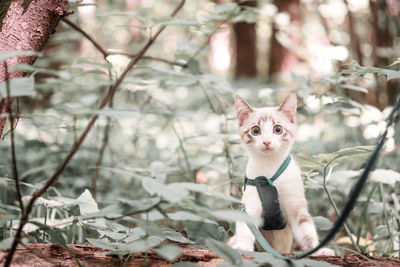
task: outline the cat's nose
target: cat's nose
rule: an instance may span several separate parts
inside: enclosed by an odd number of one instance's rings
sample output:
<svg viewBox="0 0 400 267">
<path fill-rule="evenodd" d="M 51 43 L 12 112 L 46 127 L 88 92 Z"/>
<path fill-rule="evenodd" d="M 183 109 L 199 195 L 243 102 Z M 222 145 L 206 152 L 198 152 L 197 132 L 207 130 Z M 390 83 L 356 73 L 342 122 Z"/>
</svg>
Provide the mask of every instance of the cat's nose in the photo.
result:
<svg viewBox="0 0 400 267">
<path fill-rule="evenodd" d="M 270 141 L 265 141 L 262 143 L 266 146 L 267 150 L 268 148 L 271 143 Z"/>
</svg>

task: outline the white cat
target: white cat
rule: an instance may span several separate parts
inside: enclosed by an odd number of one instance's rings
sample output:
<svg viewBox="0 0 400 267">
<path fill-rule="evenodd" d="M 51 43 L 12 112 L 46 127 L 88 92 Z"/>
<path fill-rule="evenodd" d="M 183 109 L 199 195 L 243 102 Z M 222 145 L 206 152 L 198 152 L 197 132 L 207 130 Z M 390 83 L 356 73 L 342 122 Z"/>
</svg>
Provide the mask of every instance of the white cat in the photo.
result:
<svg viewBox="0 0 400 267">
<path fill-rule="evenodd" d="M 239 130 L 241 139 L 248 153 L 249 157 L 245 176 L 252 180 L 259 176 L 272 177 L 289 154 L 295 138 L 296 130 L 295 120 L 297 103 L 296 95 L 291 93 L 279 107 L 254 108 L 239 96 L 235 96 L 235 105 L 239 122 Z M 292 158 L 286 170 L 273 183 L 278 192 L 280 207 L 286 222 L 285 228 L 281 230 L 260 230 L 263 235 L 272 247 L 280 253 L 290 253 L 293 241 L 293 236 L 303 250 L 308 250 L 318 245 L 318 236 L 311 216 L 308 211 L 300 169 Z M 245 222 L 236 222 L 236 234 L 228 241 L 228 245 L 236 249 L 248 251 L 253 251 L 255 239 Z M 251 216 L 261 216 L 262 207 L 256 186 L 247 185 L 241 201 L 245 205 L 247 213 Z M 322 248 L 313 255 L 335 255 L 333 250 L 326 248 Z M 257 243 L 257 248 L 261 250 Z"/>
</svg>

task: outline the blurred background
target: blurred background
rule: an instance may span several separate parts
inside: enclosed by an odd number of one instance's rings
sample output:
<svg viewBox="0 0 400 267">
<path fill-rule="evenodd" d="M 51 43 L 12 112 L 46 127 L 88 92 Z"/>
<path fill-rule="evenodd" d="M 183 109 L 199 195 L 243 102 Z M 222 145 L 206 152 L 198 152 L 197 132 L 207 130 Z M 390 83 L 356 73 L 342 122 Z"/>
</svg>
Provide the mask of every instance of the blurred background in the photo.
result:
<svg viewBox="0 0 400 267">
<path fill-rule="evenodd" d="M 100 207 L 142 199 L 162 194 L 143 185 L 139 177 L 153 177 L 161 184 L 180 182 L 209 185 L 211 189 L 240 198 L 247 156 L 240 143 L 233 103 L 233 94 L 239 94 L 254 106 L 276 106 L 290 91 L 298 95 L 298 132 L 293 154 L 299 158 L 311 211 L 322 236 L 336 218 L 335 206 L 342 207 L 366 157 L 384 128 L 399 86 L 400 16 L 400 0 L 322 0 L 226 1 L 188 0 L 174 19 L 168 16 L 180 2 L 176 0 L 70 0 L 70 7 L 75 13 L 67 17 L 107 50 L 106 57 L 75 29 L 62 22 L 45 49 L 44 54 L 29 70 L 35 78 L 36 97 L 20 99 L 20 118 L 15 129 L 19 172 L 24 183 L 23 194 L 28 195 L 48 178 L 85 127 L 91 115 L 99 114 L 100 118 L 81 148 L 50 192 L 45 195 L 45 199 L 75 198 L 87 188 Z M 355 249 L 349 238 L 349 232 L 362 251 L 386 255 L 399 254 L 399 192 L 400 171 L 399 126 L 390 128 L 387 144 L 376 169 L 348 223 L 349 231 L 336 238 L 337 244 Z M 235 216 L 219 217 L 210 211 L 229 208 L 227 203 L 197 192 L 192 195 L 196 202 L 174 202 L 162 207 L 166 211 L 187 211 L 218 222 L 217 227 L 200 230 L 183 219 L 178 223 L 169 221 L 162 223 L 174 229 L 184 229 L 191 240 L 200 242 L 208 235 L 223 241 L 232 233 Z M 163 25 L 168 26 L 123 83 L 106 109 L 97 112 L 97 107 L 112 83 L 153 34 Z M 1 199 L 0 212 L 17 215 L 12 181 L 4 179 L 0 181 Z M 10 177 L 9 135 L 0 144 L 0 177 Z M 59 213 L 60 207 L 50 207 L 57 211 L 52 219 L 53 223 L 74 213 L 68 209 Z M 98 237 L 98 233 L 82 229 L 75 242 L 85 242 L 85 236 Z M 46 207 L 39 203 L 35 219 L 44 220 Z M 304 160 L 312 156 L 322 164 L 310 165 Z M 343 158 L 330 165 L 325 163 L 339 155 Z M 161 220 L 157 214 L 153 214 L 156 222 Z"/>
</svg>

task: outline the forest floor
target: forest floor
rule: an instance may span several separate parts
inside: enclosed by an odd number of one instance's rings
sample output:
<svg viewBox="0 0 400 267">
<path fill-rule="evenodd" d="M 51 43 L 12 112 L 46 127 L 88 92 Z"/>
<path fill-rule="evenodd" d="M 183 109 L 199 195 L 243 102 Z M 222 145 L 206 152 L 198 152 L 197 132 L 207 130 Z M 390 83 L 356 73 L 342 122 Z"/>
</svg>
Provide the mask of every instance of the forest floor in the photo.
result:
<svg viewBox="0 0 400 267">
<path fill-rule="evenodd" d="M 106 255 L 104 250 L 90 245 L 82 245 L 72 244 L 68 246 L 75 255 L 76 259 L 78 259 L 82 266 L 100 266 L 105 267 L 112 266 L 145 266 L 160 267 L 169 266 L 173 265 L 156 254 L 156 250 L 150 250 L 147 254 L 143 253 L 134 254 L 126 260 L 124 265 L 121 259 L 116 256 Z M 13 259 L 12 266 L 28 267 L 72 266 L 77 266 L 76 262 L 73 256 L 66 251 L 62 246 L 55 244 L 30 244 L 27 246 L 18 248 Z M 333 256 L 327 256 L 309 257 L 312 259 L 327 262 L 341 266 L 374 266 L 389 267 L 400 266 L 400 258 L 385 258 L 368 256 L 369 260 L 361 256 L 353 254 L 350 254 L 343 257 Z M 189 262 L 208 267 L 214 266 L 218 266 L 225 261 L 220 258 L 209 250 L 205 249 L 182 248 L 182 255 L 174 262 Z M 5 258 L 8 252 L 2 251 L 0 254 L 0 265 L 4 264 Z M 247 259 L 252 260 L 249 256 Z"/>
</svg>

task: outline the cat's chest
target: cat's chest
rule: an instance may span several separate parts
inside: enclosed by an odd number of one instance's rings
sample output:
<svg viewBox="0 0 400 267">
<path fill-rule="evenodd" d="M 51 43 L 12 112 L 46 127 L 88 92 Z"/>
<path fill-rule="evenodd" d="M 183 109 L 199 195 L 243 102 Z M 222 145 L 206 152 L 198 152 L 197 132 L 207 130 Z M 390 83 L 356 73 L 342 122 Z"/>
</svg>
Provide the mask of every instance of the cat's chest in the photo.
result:
<svg viewBox="0 0 400 267">
<path fill-rule="evenodd" d="M 246 168 L 246 176 L 250 179 L 255 179 L 256 177 L 263 176 L 270 178 L 274 175 L 279 167 L 279 166 L 272 165 L 267 162 L 266 162 L 262 164 L 253 164 L 249 163 Z"/>
<path fill-rule="evenodd" d="M 280 156 L 260 157 L 255 157 L 255 156 L 250 154 L 250 155 L 246 168 L 246 176 L 250 179 L 255 179 L 256 177 L 263 176 L 269 178 L 273 177 L 287 157 L 286 153 L 282 154 L 278 155 Z M 290 166 L 292 162 L 290 162 L 288 167 L 291 167 Z"/>
</svg>

